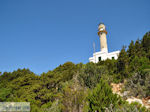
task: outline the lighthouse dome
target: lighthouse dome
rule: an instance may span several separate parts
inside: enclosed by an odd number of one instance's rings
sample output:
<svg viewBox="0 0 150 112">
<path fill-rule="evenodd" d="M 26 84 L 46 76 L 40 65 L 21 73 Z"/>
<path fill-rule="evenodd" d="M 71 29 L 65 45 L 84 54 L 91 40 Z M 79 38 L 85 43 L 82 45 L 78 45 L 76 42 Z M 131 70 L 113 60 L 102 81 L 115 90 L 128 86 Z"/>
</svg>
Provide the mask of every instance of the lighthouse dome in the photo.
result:
<svg viewBox="0 0 150 112">
<path fill-rule="evenodd" d="M 99 32 L 101 30 L 105 30 L 105 25 L 102 23 L 100 23 L 98 27 Z"/>
</svg>

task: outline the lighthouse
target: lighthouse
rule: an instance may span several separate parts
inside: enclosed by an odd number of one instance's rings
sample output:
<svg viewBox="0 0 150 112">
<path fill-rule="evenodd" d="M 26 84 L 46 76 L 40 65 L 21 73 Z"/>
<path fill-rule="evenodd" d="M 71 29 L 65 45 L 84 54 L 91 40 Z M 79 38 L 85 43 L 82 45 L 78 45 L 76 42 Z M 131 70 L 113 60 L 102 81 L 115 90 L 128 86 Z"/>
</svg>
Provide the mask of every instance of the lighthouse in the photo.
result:
<svg viewBox="0 0 150 112">
<path fill-rule="evenodd" d="M 99 23 L 98 31 L 98 35 L 100 39 L 100 43 L 101 51 L 104 52 L 108 52 L 107 43 L 107 37 L 106 39 L 107 32 L 104 24 L 102 22 L 100 25 Z"/>
<path fill-rule="evenodd" d="M 107 59 L 117 59 L 119 55 L 120 51 L 118 50 L 119 51 L 109 52 L 111 53 L 108 52 L 107 39 L 107 33 L 106 26 L 102 23 L 100 23 L 98 27 L 98 35 L 100 39 L 100 51 L 98 52 L 93 53 L 93 57 L 90 57 L 89 60 L 90 62 L 97 63 L 100 61 L 103 61 Z"/>
</svg>

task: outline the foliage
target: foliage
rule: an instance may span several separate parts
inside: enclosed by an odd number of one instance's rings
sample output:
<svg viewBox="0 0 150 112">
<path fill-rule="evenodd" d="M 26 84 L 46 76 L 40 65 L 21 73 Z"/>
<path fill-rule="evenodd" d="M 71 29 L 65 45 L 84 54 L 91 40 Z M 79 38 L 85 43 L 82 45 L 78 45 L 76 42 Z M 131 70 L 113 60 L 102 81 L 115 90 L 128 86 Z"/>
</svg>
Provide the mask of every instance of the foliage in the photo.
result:
<svg viewBox="0 0 150 112">
<path fill-rule="evenodd" d="M 108 71 L 105 66 L 97 66 L 96 64 L 92 63 L 87 63 L 86 65 L 82 67 L 82 69 L 79 74 L 80 75 L 79 79 L 80 77 L 79 81 L 80 79 L 81 83 L 85 84 L 83 85 L 89 88 L 94 88 L 95 87 L 97 83 L 99 83 L 101 76 L 108 73 Z"/>
<path fill-rule="evenodd" d="M 119 55 L 117 62 L 117 72 L 121 74 L 122 77 L 120 78 L 124 78 L 122 79 L 127 78 L 128 78 L 129 73 L 128 72 L 128 64 L 129 60 L 127 59 L 129 59 L 127 53 L 125 49 L 125 47 L 123 47 Z"/>
<path fill-rule="evenodd" d="M 146 53 L 147 58 L 149 58 L 150 60 L 150 32 L 147 32 L 143 37 L 142 41 L 141 42 L 143 49 Z"/>
<path fill-rule="evenodd" d="M 78 81 L 76 76 L 74 79 L 69 82 L 64 83 L 63 85 L 62 94 L 63 92 L 62 99 L 63 97 L 62 102 L 63 106 L 62 111 L 67 112 L 78 112 L 82 111 L 82 107 L 83 107 L 85 103 L 86 93 L 86 89 L 80 86 L 79 82 Z"/>
<path fill-rule="evenodd" d="M 149 110 L 144 107 L 140 104 L 136 102 L 129 104 L 127 102 L 122 104 L 116 108 L 113 108 L 113 105 L 111 105 L 107 108 L 106 108 L 105 112 L 149 112 Z"/>
<path fill-rule="evenodd" d="M 11 94 L 11 89 L 7 88 L 2 88 L 1 86 L 0 93 L 0 102 L 7 101 L 7 97 Z"/>
<path fill-rule="evenodd" d="M 144 73 L 137 73 L 127 80 L 126 84 L 125 85 L 125 89 L 128 91 L 130 91 L 129 95 L 132 96 L 138 97 L 140 98 L 144 98 L 150 96 L 150 72 L 146 72 Z"/>
<path fill-rule="evenodd" d="M 137 72 L 141 70 L 146 68 L 149 64 L 149 59 L 145 57 L 140 57 L 140 58 L 136 56 L 135 56 L 130 63 L 129 68 L 131 69 L 128 71 L 133 72 L 131 71 Z"/>
<path fill-rule="evenodd" d="M 104 109 L 110 106 L 110 104 L 113 104 L 113 108 L 114 108 L 118 105 L 122 103 L 121 99 L 115 94 L 113 94 L 111 88 L 105 81 L 101 79 L 100 82 L 89 95 L 87 98 L 89 105 L 89 112 L 99 112 L 103 111 L 102 112 L 106 110 Z"/>
</svg>

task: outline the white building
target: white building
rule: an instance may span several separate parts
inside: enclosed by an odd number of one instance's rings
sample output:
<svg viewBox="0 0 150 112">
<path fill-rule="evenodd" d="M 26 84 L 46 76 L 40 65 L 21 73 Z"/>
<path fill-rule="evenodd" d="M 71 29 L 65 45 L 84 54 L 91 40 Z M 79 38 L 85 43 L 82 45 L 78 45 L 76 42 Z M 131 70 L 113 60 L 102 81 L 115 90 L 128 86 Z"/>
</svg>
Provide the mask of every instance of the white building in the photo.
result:
<svg viewBox="0 0 150 112">
<path fill-rule="evenodd" d="M 98 28 L 98 34 L 100 38 L 100 42 L 101 50 L 102 51 L 93 53 L 93 57 L 90 57 L 89 60 L 90 62 L 97 63 L 102 60 L 103 61 L 107 59 L 117 59 L 120 52 L 121 51 L 116 51 L 108 53 L 107 42 L 107 37 L 106 39 L 107 32 L 104 24 L 100 24 Z"/>
</svg>

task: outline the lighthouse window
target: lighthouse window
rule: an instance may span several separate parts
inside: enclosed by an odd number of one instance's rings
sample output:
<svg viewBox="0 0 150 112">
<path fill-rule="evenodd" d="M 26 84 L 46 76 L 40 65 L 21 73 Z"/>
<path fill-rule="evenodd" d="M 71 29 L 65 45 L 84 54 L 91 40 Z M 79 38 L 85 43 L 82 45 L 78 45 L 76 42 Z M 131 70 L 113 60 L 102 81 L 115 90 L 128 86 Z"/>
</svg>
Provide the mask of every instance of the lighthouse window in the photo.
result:
<svg viewBox="0 0 150 112">
<path fill-rule="evenodd" d="M 101 61 L 101 57 L 99 57 L 98 60 Z"/>
</svg>

